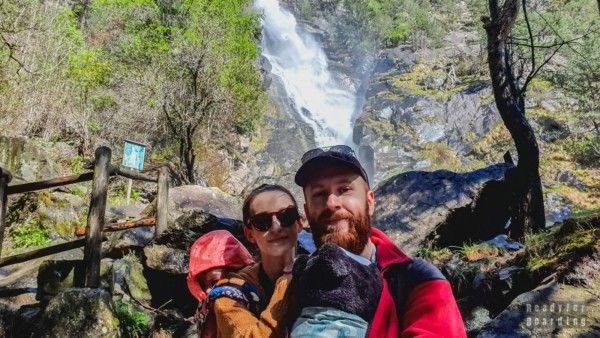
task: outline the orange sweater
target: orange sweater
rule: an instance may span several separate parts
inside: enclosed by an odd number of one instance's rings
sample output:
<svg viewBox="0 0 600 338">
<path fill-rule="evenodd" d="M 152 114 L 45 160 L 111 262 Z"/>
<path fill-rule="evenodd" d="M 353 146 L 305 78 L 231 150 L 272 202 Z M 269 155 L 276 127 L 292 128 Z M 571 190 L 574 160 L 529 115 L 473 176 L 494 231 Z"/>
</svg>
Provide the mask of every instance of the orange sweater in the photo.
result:
<svg viewBox="0 0 600 338">
<path fill-rule="evenodd" d="M 214 311 L 217 329 L 217 334 L 219 338 L 242 337 L 252 338 L 267 337 L 285 337 L 287 332 L 285 325 L 288 307 L 288 287 L 291 280 L 291 274 L 286 274 L 278 279 L 275 284 L 274 292 L 265 310 L 261 313 L 259 318 L 255 317 L 246 307 L 234 300 L 226 297 L 222 297 L 217 299 L 214 304 Z M 259 281 L 260 262 L 242 270 L 237 273 L 230 276 L 240 278 L 254 285 L 262 296 L 264 295 L 264 290 Z"/>
</svg>

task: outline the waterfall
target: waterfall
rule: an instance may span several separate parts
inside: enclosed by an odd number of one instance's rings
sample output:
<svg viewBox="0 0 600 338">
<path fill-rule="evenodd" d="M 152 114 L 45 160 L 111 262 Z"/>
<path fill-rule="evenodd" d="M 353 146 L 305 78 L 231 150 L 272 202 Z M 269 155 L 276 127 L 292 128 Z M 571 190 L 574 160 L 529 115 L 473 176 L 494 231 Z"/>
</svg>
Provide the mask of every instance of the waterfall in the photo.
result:
<svg viewBox="0 0 600 338">
<path fill-rule="evenodd" d="M 261 43 L 262 47 L 262 53 L 272 65 L 272 74 L 279 78 L 292 104 L 293 108 L 303 120 L 313 128 L 315 133 L 315 141 L 318 146 L 327 146 L 337 144 L 347 144 L 353 146 L 352 133 L 355 116 L 356 94 L 337 81 L 328 68 L 328 61 L 322 47 L 313 37 L 298 26 L 295 17 L 289 12 L 283 9 L 276 0 L 255 0 L 255 6 L 262 15 L 263 35 Z"/>
</svg>

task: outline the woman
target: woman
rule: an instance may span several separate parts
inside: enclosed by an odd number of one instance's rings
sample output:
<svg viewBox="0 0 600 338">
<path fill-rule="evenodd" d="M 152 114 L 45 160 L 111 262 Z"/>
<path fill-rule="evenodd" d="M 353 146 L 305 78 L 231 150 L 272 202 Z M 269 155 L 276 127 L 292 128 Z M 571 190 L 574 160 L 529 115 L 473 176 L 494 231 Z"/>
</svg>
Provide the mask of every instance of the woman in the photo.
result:
<svg viewBox="0 0 600 338">
<path fill-rule="evenodd" d="M 298 234 L 302 231 L 303 221 L 298 212 L 297 204 L 291 193 L 284 187 L 277 185 L 263 184 L 251 192 L 246 198 L 243 205 L 244 234 L 249 241 L 257 246 L 260 254 L 260 262 L 231 274 L 228 279 L 219 282 L 209 297 L 213 300 L 213 308 L 219 337 L 284 337 L 287 331 L 285 323 L 288 309 L 288 298 L 286 293 L 291 277 L 291 269 L 294 259 Z M 235 290 L 243 290 L 243 294 Z M 228 290 L 223 287 L 233 288 Z"/>
</svg>

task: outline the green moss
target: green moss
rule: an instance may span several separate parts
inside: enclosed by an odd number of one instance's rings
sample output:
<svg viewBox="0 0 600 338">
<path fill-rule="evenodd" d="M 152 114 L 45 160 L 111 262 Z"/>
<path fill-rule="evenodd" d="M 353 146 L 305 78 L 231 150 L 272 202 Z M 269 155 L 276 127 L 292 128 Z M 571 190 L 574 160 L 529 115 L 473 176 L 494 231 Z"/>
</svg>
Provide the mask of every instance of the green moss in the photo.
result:
<svg viewBox="0 0 600 338">
<path fill-rule="evenodd" d="M 70 168 L 72 173 L 76 175 L 80 175 L 86 171 L 85 167 L 84 169 L 85 162 L 83 157 L 79 155 L 76 155 L 71 159 L 70 164 Z"/>
<path fill-rule="evenodd" d="M 39 221 L 35 219 L 30 220 L 23 226 L 18 227 L 13 230 L 11 234 L 14 244 L 14 246 L 19 248 L 47 246 L 50 242 L 49 231 L 41 226 Z"/>
<path fill-rule="evenodd" d="M 529 84 L 527 90 L 528 88 L 528 93 L 533 95 L 543 93 L 551 89 L 552 89 L 553 85 L 552 82 L 542 79 L 538 78 L 534 78 Z"/>
<path fill-rule="evenodd" d="M 38 194 L 38 200 L 44 204 L 44 206 L 48 207 L 52 207 L 54 204 L 51 194 L 47 191 L 43 191 Z"/>
<path fill-rule="evenodd" d="M 591 255 L 600 253 L 600 214 L 596 214 L 591 216 L 572 218 L 566 221 L 561 225 L 540 233 L 534 234 L 527 234 L 525 239 L 527 264 L 526 267 L 529 272 L 540 275 L 548 274 L 562 269 L 566 266 L 570 266 L 574 262 L 578 261 L 583 255 Z"/>
<path fill-rule="evenodd" d="M 66 238 L 72 238 L 74 235 L 73 236 L 74 230 L 80 225 L 76 222 L 58 222 L 54 225 L 54 229 L 61 237 Z"/>
<path fill-rule="evenodd" d="M 118 321 L 118 326 L 124 336 L 129 337 L 136 337 L 143 336 L 148 331 L 151 320 L 150 316 L 139 310 L 131 304 L 117 299 L 114 303 L 114 314 Z"/>
</svg>

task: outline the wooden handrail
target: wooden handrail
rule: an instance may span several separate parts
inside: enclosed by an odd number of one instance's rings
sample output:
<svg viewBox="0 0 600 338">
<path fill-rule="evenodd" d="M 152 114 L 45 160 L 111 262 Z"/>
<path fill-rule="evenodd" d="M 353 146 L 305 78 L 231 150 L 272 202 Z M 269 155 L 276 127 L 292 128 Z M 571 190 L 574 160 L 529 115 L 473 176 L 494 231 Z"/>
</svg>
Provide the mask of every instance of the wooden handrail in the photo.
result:
<svg viewBox="0 0 600 338">
<path fill-rule="evenodd" d="M 14 185 L 8 187 L 7 191 L 8 195 L 30 192 L 40 190 L 77 183 L 93 180 L 93 172 L 87 172 L 79 175 L 74 175 L 56 178 L 48 180 Z M 157 178 L 146 174 L 140 173 L 113 165 L 110 165 L 109 175 L 113 176 L 117 175 L 137 180 L 149 182 L 158 182 Z"/>
<path fill-rule="evenodd" d="M 151 217 L 147 218 L 143 218 L 135 221 L 130 221 L 118 223 L 111 223 L 106 225 L 103 230 L 104 233 L 108 232 L 112 232 L 126 230 L 135 228 L 139 227 L 150 226 L 155 226 L 156 222 L 155 218 Z M 74 232 L 75 236 L 82 236 L 86 235 L 86 227 L 77 227 Z"/>
<path fill-rule="evenodd" d="M 74 175 L 56 178 L 48 180 L 14 185 L 8 187 L 8 195 L 23 193 L 46 189 L 66 185 L 88 181 L 91 181 L 93 178 L 93 172 L 88 172 L 78 175 Z"/>
<path fill-rule="evenodd" d="M 86 238 L 76 240 L 38 249 L 24 253 L 6 257 L 0 259 L 0 267 L 24 262 L 33 259 L 42 257 L 61 252 L 85 246 Z M 103 237 L 101 241 L 106 241 L 107 237 Z"/>
<path fill-rule="evenodd" d="M 94 171 L 42 181 L 26 183 L 8 186 L 13 176 L 8 171 L 0 167 L 0 253 L 1 255 L 8 200 L 8 195 L 29 192 L 93 180 L 92 194 L 88 216 L 88 223 L 85 230 L 76 229 L 87 238 L 39 249 L 29 252 L 0 259 L 0 267 L 14 264 L 79 247 L 84 246 L 85 286 L 90 287 L 96 287 L 99 282 L 99 265 L 102 254 L 101 242 L 107 239 L 102 235 L 103 231 L 115 231 L 142 226 L 156 226 L 156 235 L 165 230 L 167 225 L 168 205 L 169 175 L 167 166 L 160 168 L 158 176 L 156 177 L 110 164 L 111 152 L 110 148 L 101 147 L 96 149 L 94 165 Z M 136 180 L 158 183 L 157 204 L 157 218 L 148 218 L 130 222 L 110 224 L 104 230 L 104 216 L 105 212 L 108 186 L 108 177 L 117 175 Z"/>
</svg>

